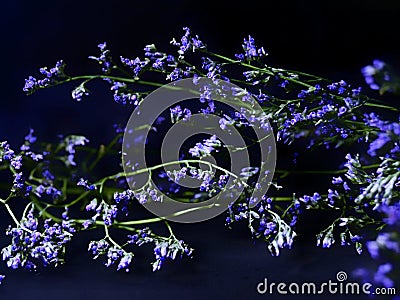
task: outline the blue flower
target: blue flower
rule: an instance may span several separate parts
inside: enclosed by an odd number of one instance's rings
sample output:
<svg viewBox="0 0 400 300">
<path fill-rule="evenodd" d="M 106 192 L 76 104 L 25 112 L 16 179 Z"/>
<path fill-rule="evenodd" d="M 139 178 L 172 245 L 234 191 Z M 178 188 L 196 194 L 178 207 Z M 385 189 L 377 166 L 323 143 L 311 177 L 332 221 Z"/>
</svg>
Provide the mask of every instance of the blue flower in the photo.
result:
<svg viewBox="0 0 400 300">
<path fill-rule="evenodd" d="M 7 263 L 8 268 L 16 269 L 22 267 L 29 270 L 36 269 L 37 263 L 41 263 L 45 266 L 50 265 L 56 265 L 63 263 L 63 257 L 66 243 L 70 242 L 72 234 L 75 230 L 71 223 L 67 222 L 62 225 L 56 223 L 50 224 L 50 220 L 46 220 L 42 226 L 42 231 L 39 231 L 39 223 L 34 214 L 32 209 L 22 221 L 22 227 L 8 228 L 7 233 L 12 239 L 12 243 L 1 250 L 3 258 Z"/>
<path fill-rule="evenodd" d="M 390 279 L 387 275 L 392 269 L 393 268 L 392 264 L 388 263 L 386 263 L 379 266 L 377 272 L 375 273 L 374 280 L 376 283 L 381 284 L 386 288 L 393 287 L 394 283 L 392 279 Z"/>
<path fill-rule="evenodd" d="M 29 143 L 31 144 L 36 142 L 35 141 L 38 139 L 33 135 L 34 131 L 33 129 L 30 129 L 29 134 L 25 136 L 25 140 Z"/>
<path fill-rule="evenodd" d="M 133 254 L 129 253 L 125 253 L 121 259 L 118 265 L 117 270 L 117 271 L 121 269 L 125 269 L 126 273 L 127 272 L 129 271 L 129 267 L 131 263 L 133 256 Z"/>
<path fill-rule="evenodd" d="M 95 198 L 93 199 L 92 199 L 90 203 L 87 205 L 86 206 L 86 210 L 88 211 L 92 211 L 97 210 L 98 204 L 97 199 Z"/>
<path fill-rule="evenodd" d="M 391 78 L 387 70 L 387 64 L 380 60 L 377 59 L 373 60 L 372 65 L 368 65 L 362 68 L 361 67 L 361 72 L 364 77 L 365 81 L 369 86 L 372 90 L 380 90 L 380 88 L 386 83 L 384 82 L 388 82 L 392 79 Z"/>
<path fill-rule="evenodd" d="M 198 49 L 203 49 L 207 46 L 200 40 L 198 35 L 193 35 L 188 27 L 184 27 L 183 29 L 185 33 L 181 38 L 179 42 L 174 39 L 171 42 L 172 45 L 179 47 L 178 54 L 180 55 L 180 59 L 183 59 L 185 53 L 190 50 L 195 51 Z"/>
<path fill-rule="evenodd" d="M 214 151 L 218 148 L 221 147 L 221 143 L 216 136 L 217 135 L 214 135 L 209 138 L 204 140 L 203 143 L 196 143 L 195 147 L 189 149 L 189 153 L 194 157 L 204 157 L 208 156 Z"/>
<path fill-rule="evenodd" d="M 89 60 L 90 59 L 96 60 L 102 67 L 102 70 L 104 74 L 108 74 L 111 72 L 112 68 L 112 59 L 110 53 L 111 52 L 107 49 L 107 45 L 105 42 L 99 44 L 98 47 L 100 50 L 100 54 L 98 57 L 94 56 L 89 56 Z"/>
<path fill-rule="evenodd" d="M 32 93 L 41 88 L 49 86 L 58 82 L 67 76 L 64 74 L 65 63 L 61 60 L 57 62 L 55 67 L 53 67 L 49 70 L 45 67 L 40 69 L 40 73 L 45 76 L 43 79 L 37 79 L 32 76 L 29 76 L 28 79 L 25 79 L 25 84 L 22 90 L 28 95 L 32 94 Z"/>
<path fill-rule="evenodd" d="M 78 186 L 82 186 L 86 188 L 85 189 L 89 191 L 90 190 L 94 190 L 98 188 L 96 186 L 92 184 L 88 184 L 88 180 L 84 180 L 82 177 L 78 182 L 77 184 Z"/>
<path fill-rule="evenodd" d="M 342 184 L 343 182 L 343 180 L 340 176 L 336 178 L 334 177 L 333 176 L 332 183 L 336 185 L 338 184 Z"/>
<path fill-rule="evenodd" d="M 242 46 L 244 53 L 240 53 L 235 55 L 236 58 L 242 61 L 244 60 L 251 61 L 257 59 L 261 57 L 264 57 L 268 55 L 265 51 L 263 47 L 259 48 L 256 47 L 254 38 L 249 35 L 247 40 L 245 37 Z"/>
<path fill-rule="evenodd" d="M 65 149 L 68 154 L 66 164 L 69 165 L 75 166 L 76 164 L 74 160 L 76 150 L 76 146 L 84 146 L 89 140 L 83 136 L 78 136 L 73 135 L 66 137 L 64 140 Z"/>
<path fill-rule="evenodd" d="M 382 212 L 383 212 L 387 215 L 385 216 L 387 217 L 382 220 L 387 224 L 392 226 L 396 225 L 396 226 L 400 227 L 400 204 L 398 201 L 398 203 L 389 206 L 387 205 L 383 205 L 381 208 Z"/>
<path fill-rule="evenodd" d="M 79 102 L 83 99 L 84 96 L 88 96 L 89 95 L 89 91 L 87 89 L 84 84 L 82 84 L 78 86 L 71 92 L 72 99 L 73 99 Z"/>
</svg>

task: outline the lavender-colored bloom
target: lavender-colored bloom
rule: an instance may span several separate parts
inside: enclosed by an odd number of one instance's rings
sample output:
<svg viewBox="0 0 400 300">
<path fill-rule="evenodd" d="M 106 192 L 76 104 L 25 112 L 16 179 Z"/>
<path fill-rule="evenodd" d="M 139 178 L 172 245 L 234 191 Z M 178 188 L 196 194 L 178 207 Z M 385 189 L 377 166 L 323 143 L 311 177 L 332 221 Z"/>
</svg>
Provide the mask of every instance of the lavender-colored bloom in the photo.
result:
<svg viewBox="0 0 400 300">
<path fill-rule="evenodd" d="M 22 157 L 23 156 L 19 155 L 14 157 L 11 159 L 11 165 L 15 170 L 19 170 L 22 166 Z"/>
<path fill-rule="evenodd" d="M 383 133 L 379 133 L 377 138 L 374 141 L 369 144 L 369 148 L 367 152 L 368 154 L 372 156 L 376 156 L 378 150 L 379 150 L 390 141 L 391 141 L 391 139 L 386 132 L 381 132 Z"/>
<path fill-rule="evenodd" d="M 343 183 L 343 179 L 339 176 L 340 177 L 333 177 L 332 182 L 333 184 L 338 185 L 336 184 L 341 184 Z"/>
<path fill-rule="evenodd" d="M 317 238 L 317 245 L 318 247 L 321 243 L 321 238 L 322 240 L 322 247 L 325 248 L 330 248 L 333 243 L 334 245 L 335 240 L 333 236 L 332 232 L 329 232 L 325 235 L 319 235 Z"/>
<path fill-rule="evenodd" d="M 55 266 L 63 262 L 63 259 L 65 244 L 69 242 L 74 231 L 74 229 L 71 223 L 61 225 L 57 223 L 51 224 L 49 220 L 46 220 L 43 225 L 44 231 L 38 231 L 39 226 L 37 220 L 34 216 L 33 211 L 30 211 L 23 221 L 23 226 L 31 231 L 29 232 L 18 227 L 14 228 L 9 227 L 6 234 L 12 236 L 12 244 L 2 249 L 3 260 L 7 261 L 7 266 L 14 269 L 23 267 L 29 270 L 36 269 L 36 263 L 41 261 L 45 267 L 46 266 L 51 264 Z"/>
<path fill-rule="evenodd" d="M 79 102 L 82 100 L 84 96 L 88 96 L 89 94 L 89 92 L 84 85 L 78 85 L 71 93 L 71 95 L 73 99 Z"/>
<path fill-rule="evenodd" d="M 66 77 L 64 71 L 65 65 L 62 60 L 57 62 L 55 67 L 52 67 L 49 71 L 46 66 L 38 71 L 45 77 L 42 79 L 37 79 L 33 76 L 29 76 L 28 79 L 25 79 L 25 84 L 22 90 L 28 95 L 32 94 L 37 90 L 41 88 L 46 87 L 53 84 Z"/>
<path fill-rule="evenodd" d="M 128 205 L 131 203 L 135 196 L 135 193 L 131 190 L 129 189 L 122 192 L 115 192 L 114 195 L 114 201 L 122 206 L 121 211 L 125 213 L 127 216 L 128 212 Z"/>
<path fill-rule="evenodd" d="M 86 210 L 89 211 L 93 211 L 97 209 L 98 205 L 97 199 L 95 198 L 91 200 L 91 202 L 87 205 L 86 206 Z"/>
<path fill-rule="evenodd" d="M 131 263 L 133 256 L 131 253 L 125 253 L 125 254 L 121 259 L 119 264 L 118 265 L 117 270 L 124 269 L 125 269 L 126 272 L 129 272 L 129 267 Z"/>
<path fill-rule="evenodd" d="M 189 148 L 189 152 L 192 156 L 197 157 L 205 157 L 210 155 L 212 151 L 216 151 L 217 148 L 221 147 L 221 143 L 216 136 L 217 135 L 214 135 L 209 138 L 203 140 L 203 143 L 196 143 L 196 146 L 190 149 Z"/>
<path fill-rule="evenodd" d="M 183 58 L 185 53 L 190 50 L 195 51 L 198 49 L 202 49 L 205 48 L 205 44 L 199 39 L 198 35 L 192 35 L 191 30 L 187 27 L 182 28 L 185 32 L 185 34 L 181 37 L 180 42 L 179 42 L 174 39 L 171 42 L 172 45 L 179 47 L 178 53 L 180 56 L 180 58 Z"/>
<path fill-rule="evenodd" d="M 76 150 L 75 148 L 78 146 L 84 146 L 89 140 L 83 136 L 68 136 L 68 137 L 64 139 L 65 147 L 65 149 L 68 154 L 67 164 L 74 166 L 76 165 L 74 158 Z"/>
<path fill-rule="evenodd" d="M 140 74 L 149 63 L 151 61 L 148 59 L 146 59 L 142 61 L 139 57 L 135 58 L 134 60 L 122 57 L 120 57 L 122 63 L 130 68 L 131 68 L 134 73 L 135 77 L 139 78 L 138 77 Z"/>
<path fill-rule="evenodd" d="M 45 192 L 48 196 L 50 196 L 51 199 L 56 200 L 60 197 L 61 197 L 62 193 L 62 192 L 53 186 L 48 186 L 50 187 L 46 187 Z"/>
<path fill-rule="evenodd" d="M 347 182 L 344 182 L 343 185 L 344 190 L 346 191 L 350 191 L 352 189 L 348 186 Z"/>
<path fill-rule="evenodd" d="M 366 244 L 368 251 L 370 254 L 372 258 L 377 259 L 379 256 L 379 247 L 376 241 L 370 241 L 366 243 Z"/>
<path fill-rule="evenodd" d="M 321 197 L 319 193 L 314 193 L 313 196 L 304 195 L 303 197 L 302 197 L 298 199 L 306 204 L 311 205 L 317 203 L 320 199 L 321 201 Z"/>
<path fill-rule="evenodd" d="M 23 89 L 23 91 L 29 95 L 36 91 L 39 88 L 38 85 L 37 79 L 31 76 L 29 76 L 28 79 L 25 79 L 25 85 Z"/>
<path fill-rule="evenodd" d="M 29 143 L 31 144 L 35 142 L 38 139 L 33 135 L 34 131 L 33 129 L 30 129 L 29 134 L 25 136 L 25 140 Z"/>
<path fill-rule="evenodd" d="M 106 240 L 102 239 L 103 240 L 96 241 L 92 241 L 90 242 L 88 247 L 88 251 L 91 251 L 94 256 L 94 259 L 98 258 L 97 257 L 106 253 L 110 246 L 108 242 Z"/>
<path fill-rule="evenodd" d="M 16 173 L 14 174 L 13 187 L 14 191 L 22 191 L 25 185 L 25 180 L 24 180 L 22 172 L 18 173 Z"/>
<path fill-rule="evenodd" d="M 339 108 L 338 112 L 338 116 L 341 116 L 346 113 L 347 109 L 347 108 L 343 106 Z"/>
<path fill-rule="evenodd" d="M 90 226 L 91 225 L 95 222 L 94 221 L 90 219 L 87 219 L 89 220 L 85 220 L 82 224 L 82 226 L 84 229 L 88 229 Z"/>
<path fill-rule="evenodd" d="M 263 219 L 261 222 L 260 220 L 260 224 L 259 231 L 265 236 L 267 236 L 274 232 L 276 228 L 276 223 L 272 222 L 265 222 Z"/>
<path fill-rule="evenodd" d="M 171 122 L 174 123 L 178 122 L 181 119 L 183 119 L 183 121 L 188 121 L 190 118 L 192 114 L 192 113 L 189 109 L 185 108 L 182 110 L 181 106 L 177 105 L 176 107 L 172 108 L 170 108 Z"/>
<path fill-rule="evenodd" d="M 56 178 L 55 177 L 48 169 L 45 169 L 42 173 L 43 178 L 47 180 L 48 181 L 52 181 Z"/>
<path fill-rule="evenodd" d="M 377 272 L 375 273 L 374 280 L 377 283 L 383 284 L 382 285 L 387 288 L 392 287 L 393 287 L 394 283 L 392 279 L 390 279 L 387 275 L 392 269 L 393 268 L 392 264 L 388 263 L 386 263 L 379 266 Z"/>
<path fill-rule="evenodd" d="M 364 77 L 365 81 L 369 86 L 371 89 L 375 90 L 379 90 L 382 84 L 386 81 L 390 81 L 390 77 L 386 71 L 385 73 L 386 63 L 380 60 L 377 59 L 373 60 L 373 61 L 372 65 L 368 65 L 362 68 L 361 67 L 361 72 Z"/>
<path fill-rule="evenodd" d="M 390 206 L 385 205 L 381 206 L 381 210 L 386 214 L 386 218 L 383 219 L 384 222 L 389 225 L 395 225 L 400 227 L 400 204 L 399 202 L 395 204 Z"/>
<path fill-rule="evenodd" d="M 88 180 L 84 180 L 82 177 L 78 182 L 77 185 L 79 186 L 83 186 L 86 190 L 90 191 L 88 190 L 96 190 L 97 188 L 96 186 L 92 184 L 88 184 Z"/>
<path fill-rule="evenodd" d="M 247 40 L 245 37 L 242 47 L 244 51 L 244 53 L 236 54 L 235 57 L 240 60 L 247 60 L 249 61 L 260 58 L 260 57 L 264 57 L 268 55 L 265 51 L 263 47 L 259 48 L 256 47 L 254 38 L 249 35 Z"/>
<path fill-rule="evenodd" d="M 105 204 L 104 206 L 103 204 L 103 220 L 105 225 L 108 226 L 112 225 L 118 213 L 118 209 L 116 205 L 109 205 Z"/>
<path fill-rule="evenodd" d="M 23 144 L 22 146 L 21 144 L 20 150 L 22 151 L 26 151 L 30 150 L 30 146 L 25 144 Z"/>
</svg>

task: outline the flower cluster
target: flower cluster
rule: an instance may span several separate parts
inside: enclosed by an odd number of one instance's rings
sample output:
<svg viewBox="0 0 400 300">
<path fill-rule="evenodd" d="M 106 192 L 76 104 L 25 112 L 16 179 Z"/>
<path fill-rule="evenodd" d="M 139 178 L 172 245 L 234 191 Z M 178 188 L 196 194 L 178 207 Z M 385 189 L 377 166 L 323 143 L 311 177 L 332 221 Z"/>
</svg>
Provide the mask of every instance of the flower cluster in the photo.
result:
<svg viewBox="0 0 400 300">
<path fill-rule="evenodd" d="M 189 153 L 194 157 L 205 157 L 210 156 L 213 151 L 218 151 L 217 149 L 221 147 L 221 142 L 217 137 L 216 135 L 212 135 L 210 138 L 204 139 L 203 143 L 196 143 L 195 147 L 189 149 Z"/>
<path fill-rule="evenodd" d="M 160 270 L 164 262 L 168 259 L 175 260 L 178 254 L 185 255 L 191 257 L 193 249 L 189 248 L 187 244 L 186 244 L 181 240 L 172 239 L 166 240 L 155 239 L 154 244 L 155 246 L 153 250 L 154 254 L 156 260 L 152 263 L 153 271 Z"/>
<path fill-rule="evenodd" d="M 90 242 L 88 250 L 91 251 L 94 256 L 94 260 L 101 256 L 106 256 L 106 260 L 104 264 L 108 267 L 117 264 L 117 271 L 123 269 L 127 272 L 129 272 L 129 267 L 131 263 L 133 257 L 133 253 L 127 252 L 117 245 L 110 245 L 110 243 L 104 239 L 97 241 L 92 241 Z"/>
<path fill-rule="evenodd" d="M 47 153 L 36 153 L 31 150 L 31 145 L 36 141 L 36 137 L 33 135 L 34 131 L 32 128 L 29 133 L 25 138 L 25 142 L 20 148 L 21 152 L 17 153 L 11 148 L 10 144 L 6 141 L 0 142 L 0 163 L 4 161 L 9 161 L 10 165 L 15 171 L 19 171 L 22 166 L 23 157 L 27 157 L 37 162 L 42 160 Z"/>
<path fill-rule="evenodd" d="M 263 47 L 259 48 L 256 47 L 254 38 L 249 35 L 248 39 L 245 38 L 242 47 L 244 51 L 244 53 L 237 54 L 235 55 L 239 60 L 244 61 L 250 61 L 255 60 L 259 58 L 264 57 L 268 55 L 265 51 Z"/>
<path fill-rule="evenodd" d="M 118 213 L 117 205 L 110 205 L 103 201 L 99 203 L 97 199 L 95 198 L 91 200 L 91 201 L 86 207 L 87 212 L 88 211 L 93 211 L 96 213 L 90 220 L 86 220 L 82 225 L 86 228 L 97 220 L 98 217 L 101 216 L 103 220 L 105 226 L 111 226 L 116 218 Z"/>
<path fill-rule="evenodd" d="M 104 74 L 109 74 L 113 66 L 112 61 L 110 54 L 110 50 L 107 49 L 107 45 L 105 42 L 100 44 L 99 43 L 98 47 L 100 51 L 100 55 L 98 57 L 94 56 L 89 56 L 89 58 L 95 60 L 102 66 L 102 70 Z"/>
<path fill-rule="evenodd" d="M 61 144 L 65 147 L 65 152 L 66 150 L 67 156 L 65 162 L 67 165 L 74 166 L 76 165 L 74 158 L 76 151 L 75 147 L 80 146 L 84 146 L 87 142 L 88 144 L 89 140 L 83 136 L 78 136 L 72 135 L 67 137 L 66 137 Z"/>
<path fill-rule="evenodd" d="M 388 228 L 382 232 L 379 233 L 375 240 L 368 241 L 366 244 L 368 251 L 372 258 L 376 260 L 378 264 L 376 271 L 374 272 L 365 268 L 361 268 L 354 271 L 355 275 L 378 285 L 386 287 L 391 287 L 395 286 L 395 279 L 399 277 L 400 258 L 399 260 L 400 250 L 400 245 L 399 241 L 400 237 L 398 233 L 400 226 L 400 202 L 398 202 L 391 206 L 385 206 L 382 211 L 386 217 L 383 219 L 384 223 Z"/>
<path fill-rule="evenodd" d="M 78 181 L 77 185 L 79 186 L 83 186 L 87 191 L 88 189 L 88 191 L 97 189 L 96 185 L 90 184 L 87 182 L 89 181 L 82 178 Z"/>
<path fill-rule="evenodd" d="M 170 108 L 170 110 L 171 122 L 174 123 L 178 122 L 181 118 L 184 121 L 189 121 L 192 114 L 190 110 L 190 109 L 187 108 L 181 109 L 181 106 L 177 106 L 173 108 Z"/>
<path fill-rule="evenodd" d="M 20 226 L 14 227 L 9 227 L 7 231 L 7 235 L 11 236 L 12 241 L 10 245 L 2 249 L 2 258 L 7 262 L 7 266 L 13 269 L 22 268 L 30 270 L 36 270 L 38 262 L 44 266 L 51 265 L 56 266 L 64 262 L 65 245 L 71 240 L 72 233 L 76 231 L 74 227 L 69 221 L 64 221 L 60 224 L 54 223 L 49 219 L 45 220 L 42 225 L 34 215 L 34 211 L 32 208 L 28 213 L 21 221 Z"/>
<path fill-rule="evenodd" d="M 64 72 L 65 63 L 61 60 L 56 63 L 56 65 L 48 70 L 47 67 L 40 68 L 40 72 L 44 77 L 40 79 L 36 79 L 34 76 L 29 76 L 29 78 L 25 80 L 25 85 L 23 91 L 29 95 L 33 93 L 37 90 L 57 83 L 67 77 Z"/>
<path fill-rule="evenodd" d="M 368 65 L 362 68 L 361 71 L 364 77 L 365 81 L 369 86 L 373 90 L 378 90 L 382 94 L 389 92 L 394 93 L 398 93 L 400 90 L 399 77 L 392 69 L 388 64 L 381 60 L 375 59 L 370 66 Z"/>
<path fill-rule="evenodd" d="M 171 42 L 172 45 L 179 47 L 178 54 L 179 54 L 181 59 L 183 59 L 184 55 L 187 51 L 192 50 L 193 52 L 198 49 L 202 49 L 206 47 L 206 45 L 199 39 L 198 35 L 193 35 L 188 27 L 184 27 L 183 29 L 185 33 L 182 37 L 179 42 L 174 39 Z"/>
</svg>

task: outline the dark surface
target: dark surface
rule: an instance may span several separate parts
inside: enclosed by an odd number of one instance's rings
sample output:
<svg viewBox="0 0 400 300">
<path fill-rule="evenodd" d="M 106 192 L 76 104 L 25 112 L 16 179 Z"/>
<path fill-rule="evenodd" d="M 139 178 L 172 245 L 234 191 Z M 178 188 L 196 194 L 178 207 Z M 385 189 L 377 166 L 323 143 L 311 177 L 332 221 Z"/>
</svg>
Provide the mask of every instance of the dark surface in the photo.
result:
<svg viewBox="0 0 400 300">
<path fill-rule="evenodd" d="M 36 129 L 39 140 L 54 140 L 58 134 L 84 134 L 95 144 L 107 141 L 112 132 L 112 123 L 125 123 L 130 112 L 114 104 L 105 87 L 99 84 L 96 92 L 82 103 L 73 102 L 70 98 L 71 85 L 42 91 L 27 98 L 22 91 L 24 80 L 43 66 L 51 66 L 59 59 L 65 59 L 71 73 L 78 72 L 93 73 L 96 65 L 86 57 L 97 53 L 96 45 L 106 40 L 115 54 L 135 57 L 147 43 L 155 43 L 161 47 L 167 46 L 172 37 L 180 37 L 182 26 L 190 26 L 209 46 L 212 51 L 231 55 L 239 51 L 243 37 L 250 34 L 268 50 L 272 65 L 312 72 L 336 80 L 343 79 L 363 85 L 359 69 L 375 58 L 380 58 L 400 67 L 398 39 L 398 15 L 400 11 L 400 1 L 267 1 L 234 3 L 177 1 L 12 1 L 1 4 L 1 73 L 0 140 L 6 139 L 17 146 L 31 127 Z M 223 216 L 204 223 L 176 226 L 176 234 L 196 248 L 194 259 L 168 264 L 158 273 L 151 273 L 149 251 L 140 251 L 136 256 L 132 273 L 125 274 L 106 269 L 98 262 L 94 262 L 86 251 L 87 243 L 91 238 L 88 234 L 73 242 L 65 266 L 36 275 L 22 271 L 10 272 L 0 265 L 0 274 L 6 272 L 8 277 L 0 288 L 0 299 L 112 299 L 123 298 L 166 299 L 179 298 L 284 299 L 284 296 L 257 296 L 256 285 L 266 277 L 275 282 L 327 281 L 334 278 L 340 269 L 350 274 L 354 268 L 366 265 L 369 261 L 366 255 L 356 256 L 354 250 L 337 247 L 329 250 L 317 249 L 313 237 L 320 225 L 321 217 L 307 223 L 300 223 L 301 235 L 291 251 L 284 251 L 280 257 L 270 257 L 263 242 L 253 243 L 247 234 L 245 224 L 230 231 L 224 228 Z M 312 190 L 320 188 L 312 179 L 299 181 L 294 179 L 291 188 L 295 190 Z M 1 231 L 11 221 L 4 210 L 0 208 Z M 277 158 L 283 161 L 289 159 L 282 150 Z M 334 154 L 330 152 L 332 160 L 342 160 Z M 351 298 L 335 295 L 332 299 Z M 1 247 L 8 242 L 1 238 Z"/>
</svg>

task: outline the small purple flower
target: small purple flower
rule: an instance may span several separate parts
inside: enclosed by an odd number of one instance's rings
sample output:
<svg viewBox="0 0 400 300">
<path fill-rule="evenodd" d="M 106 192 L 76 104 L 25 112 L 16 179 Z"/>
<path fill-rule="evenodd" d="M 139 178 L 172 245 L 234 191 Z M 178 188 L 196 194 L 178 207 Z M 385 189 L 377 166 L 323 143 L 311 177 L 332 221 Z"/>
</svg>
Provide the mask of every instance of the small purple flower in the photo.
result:
<svg viewBox="0 0 400 300">
<path fill-rule="evenodd" d="M 110 55 L 110 51 L 107 49 L 107 45 L 105 42 L 103 43 L 98 44 L 98 47 L 100 51 L 100 55 L 98 57 L 94 56 L 89 56 L 89 60 L 90 59 L 96 60 L 102 67 L 102 70 L 104 74 L 108 74 L 111 72 L 112 66 L 112 60 Z"/>
<path fill-rule="evenodd" d="M 72 135 L 74 136 L 69 136 L 64 139 L 65 147 L 65 149 L 68 154 L 66 163 L 69 165 L 75 166 L 76 164 L 74 160 L 74 158 L 76 150 L 76 146 L 83 146 L 90 141 L 83 136 L 76 136 Z"/>
<path fill-rule="evenodd" d="M 256 47 L 254 38 L 249 35 L 247 40 L 245 37 L 242 46 L 244 53 L 236 54 L 235 57 L 240 60 L 244 60 L 251 61 L 258 58 L 267 56 L 268 55 L 265 51 L 263 47 L 259 48 Z"/>
<path fill-rule="evenodd" d="M 382 285 L 387 288 L 392 287 L 393 287 L 394 283 L 392 279 L 391 279 L 386 275 L 391 271 L 392 271 L 393 266 L 389 263 L 386 263 L 379 266 L 377 272 L 375 273 L 374 280 L 377 283 L 383 284 Z"/>
<path fill-rule="evenodd" d="M 131 253 L 125 253 L 125 254 L 121 259 L 119 265 L 118 263 L 117 271 L 121 269 L 125 269 L 126 272 L 129 272 L 129 267 L 131 263 L 133 256 Z"/>
<path fill-rule="evenodd" d="M 97 199 L 95 198 L 93 199 L 92 199 L 90 203 L 87 205 L 86 206 L 86 211 L 93 211 L 97 209 L 98 205 Z"/>
<path fill-rule="evenodd" d="M 96 186 L 92 184 L 88 184 L 88 180 L 84 180 L 82 177 L 78 182 L 77 185 L 79 186 L 83 186 L 86 190 L 90 191 L 91 190 L 96 190 L 97 188 Z"/>
<path fill-rule="evenodd" d="M 34 131 L 33 129 L 30 129 L 29 133 L 26 137 L 25 135 L 25 140 L 29 143 L 31 144 L 36 142 L 35 141 L 38 139 L 33 135 Z"/>
<path fill-rule="evenodd" d="M 15 170 L 19 170 L 22 166 L 22 157 L 23 156 L 19 155 L 14 157 L 11 159 L 11 165 Z"/>
<path fill-rule="evenodd" d="M 347 109 L 347 108 L 343 106 L 339 108 L 338 112 L 338 116 L 341 116 L 346 113 Z"/>
<path fill-rule="evenodd" d="M 184 27 L 183 29 L 186 33 L 181 37 L 180 42 L 179 42 L 174 39 L 171 42 L 172 45 L 179 47 L 178 53 L 180 56 L 180 58 L 183 58 L 183 56 L 187 51 L 192 50 L 193 52 L 197 50 L 198 49 L 202 49 L 206 47 L 204 43 L 199 39 L 198 35 L 193 35 L 188 27 Z"/>
<path fill-rule="evenodd" d="M 214 135 L 209 138 L 204 140 L 203 143 L 196 143 L 195 147 L 189 149 L 189 153 L 194 157 L 205 157 L 210 155 L 213 150 L 214 152 L 217 148 L 221 147 L 221 143 L 216 136 L 217 135 Z"/>
<path fill-rule="evenodd" d="M 343 183 L 343 179 L 339 176 L 340 177 L 333 177 L 332 182 L 332 183 L 336 185 L 341 184 Z"/>
<path fill-rule="evenodd" d="M 364 77 L 365 81 L 369 86 L 372 90 L 379 90 L 382 85 L 385 81 L 390 81 L 390 77 L 385 69 L 386 67 L 386 63 L 380 60 L 376 59 L 374 59 L 372 65 L 368 65 L 362 68 L 361 67 L 361 72 Z"/>
</svg>

